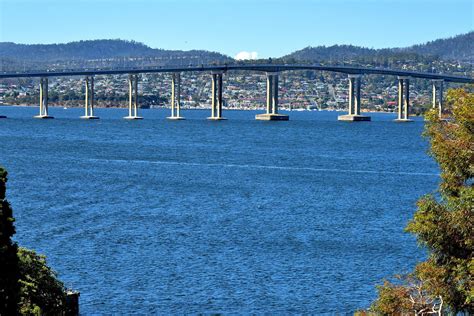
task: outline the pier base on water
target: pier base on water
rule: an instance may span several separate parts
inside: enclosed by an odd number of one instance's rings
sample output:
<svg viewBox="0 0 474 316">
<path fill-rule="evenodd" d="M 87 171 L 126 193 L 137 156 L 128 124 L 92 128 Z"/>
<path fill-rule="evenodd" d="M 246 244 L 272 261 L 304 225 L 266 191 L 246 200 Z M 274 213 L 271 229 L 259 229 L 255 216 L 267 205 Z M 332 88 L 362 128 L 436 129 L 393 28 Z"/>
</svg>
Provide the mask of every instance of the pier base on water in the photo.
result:
<svg viewBox="0 0 474 316">
<path fill-rule="evenodd" d="M 348 121 L 352 122 L 359 121 L 371 121 L 371 117 L 370 116 L 358 115 L 341 115 L 337 117 L 339 121 Z"/>
<path fill-rule="evenodd" d="M 413 122 L 413 120 L 409 119 L 395 119 L 394 122 L 400 123 Z"/>
<path fill-rule="evenodd" d="M 7 116 L 1 115 L 0 114 L 0 119 L 4 119 L 8 117 Z"/>
<path fill-rule="evenodd" d="M 82 116 L 79 118 L 89 120 L 96 120 L 100 118 L 97 116 Z"/>
<path fill-rule="evenodd" d="M 222 117 L 207 117 L 207 120 L 219 121 L 223 120 L 227 120 L 226 118 Z"/>
<path fill-rule="evenodd" d="M 166 118 L 169 120 L 185 120 L 185 118 L 180 116 L 171 116 Z"/>
<path fill-rule="evenodd" d="M 122 118 L 125 118 L 123 119 L 130 120 L 142 120 L 143 118 L 144 117 L 134 116 L 127 116 Z"/>
<path fill-rule="evenodd" d="M 278 72 L 267 72 L 266 74 L 267 78 L 266 83 L 266 113 L 254 115 L 256 120 L 271 121 L 288 121 L 290 116 L 283 114 L 278 114 L 279 96 L 279 79 Z"/>
<path fill-rule="evenodd" d="M 257 114 L 255 117 L 256 120 L 273 121 L 287 121 L 289 120 L 289 116 L 284 114 L 278 114 L 267 113 L 263 114 Z"/>
<path fill-rule="evenodd" d="M 34 116 L 34 118 L 41 119 L 51 119 L 55 118 L 53 116 L 45 115 L 36 115 L 38 116 Z"/>
</svg>

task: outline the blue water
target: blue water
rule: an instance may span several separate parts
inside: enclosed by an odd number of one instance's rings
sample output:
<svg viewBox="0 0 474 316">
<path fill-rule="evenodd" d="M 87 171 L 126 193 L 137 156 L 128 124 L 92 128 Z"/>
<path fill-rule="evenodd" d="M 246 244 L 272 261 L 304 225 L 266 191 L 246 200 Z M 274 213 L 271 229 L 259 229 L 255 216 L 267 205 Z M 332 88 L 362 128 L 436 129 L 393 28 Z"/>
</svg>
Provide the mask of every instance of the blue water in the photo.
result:
<svg viewBox="0 0 474 316">
<path fill-rule="evenodd" d="M 97 109 L 100 121 L 81 121 L 82 109 L 51 108 L 55 120 L 34 120 L 37 108 L 0 107 L 0 113 L 10 117 L 0 121 L 0 161 L 10 172 L 8 195 L 16 216 L 17 242 L 46 255 L 49 263 L 68 286 L 81 291 L 81 310 L 84 314 L 139 313 L 349 313 L 368 306 L 376 294 L 375 287 L 383 278 L 409 270 L 425 256 L 413 237 L 402 231 L 414 212 L 416 200 L 425 193 L 435 190 L 439 179 L 437 166 L 426 153 L 427 143 L 421 136 L 423 122 L 420 118 L 409 124 L 395 124 L 393 114 L 372 114 L 373 122 L 350 123 L 337 121 L 337 112 L 290 112 L 290 122 L 264 122 L 252 120 L 256 111 L 224 111 L 228 121 L 212 122 L 204 120 L 209 111 L 183 111 L 186 121 L 166 121 L 169 110 L 141 110 L 144 121 L 124 121 L 125 109 Z"/>
</svg>

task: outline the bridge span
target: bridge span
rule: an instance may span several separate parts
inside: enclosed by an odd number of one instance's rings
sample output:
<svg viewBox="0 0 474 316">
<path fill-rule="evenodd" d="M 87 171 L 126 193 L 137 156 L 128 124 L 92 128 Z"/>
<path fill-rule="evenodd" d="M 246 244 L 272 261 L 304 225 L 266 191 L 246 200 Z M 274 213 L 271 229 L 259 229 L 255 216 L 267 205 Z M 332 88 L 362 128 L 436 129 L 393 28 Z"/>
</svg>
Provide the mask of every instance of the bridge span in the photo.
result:
<svg viewBox="0 0 474 316">
<path fill-rule="evenodd" d="M 297 64 L 228 64 L 224 65 L 207 65 L 184 67 L 125 68 L 117 69 L 90 69 L 57 71 L 7 72 L 0 73 L 0 79 L 15 78 L 40 78 L 40 86 L 39 115 L 34 117 L 43 119 L 54 118 L 48 114 L 48 82 L 50 77 L 81 76 L 85 77 L 85 115 L 80 118 L 87 119 L 99 119 L 94 114 L 94 75 L 114 75 L 129 74 L 129 115 L 123 118 L 132 120 L 143 119 L 138 114 L 138 88 L 139 74 L 146 73 L 172 73 L 171 98 L 171 116 L 167 119 L 178 120 L 184 119 L 180 114 L 181 103 L 180 99 L 181 73 L 188 72 L 205 72 L 210 73 L 212 82 L 211 113 L 210 120 L 225 120 L 222 115 L 223 99 L 223 75 L 230 71 L 241 71 L 264 72 L 267 77 L 266 100 L 266 113 L 256 115 L 256 120 L 288 120 L 289 116 L 278 112 L 279 72 L 305 70 L 334 72 L 347 74 L 349 79 L 349 91 L 348 114 L 339 116 L 338 120 L 349 121 L 370 121 L 370 116 L 361 115 L 361 76 L 366 75 L 386 75 L 398 77 L 398 116 L 395 122 L 410 122 L 409 115 L 410 108 L 409 89 L 409 78 L 418 78 L 432 81 L 432 106 L 438 110 L 440 116 L 443 111 L 443 87 L 445 82 L 474 84 L 474 78 L 440 74 L 380 68 L 370 68 L 346 66 L 332 66 Z"/>
</svg>

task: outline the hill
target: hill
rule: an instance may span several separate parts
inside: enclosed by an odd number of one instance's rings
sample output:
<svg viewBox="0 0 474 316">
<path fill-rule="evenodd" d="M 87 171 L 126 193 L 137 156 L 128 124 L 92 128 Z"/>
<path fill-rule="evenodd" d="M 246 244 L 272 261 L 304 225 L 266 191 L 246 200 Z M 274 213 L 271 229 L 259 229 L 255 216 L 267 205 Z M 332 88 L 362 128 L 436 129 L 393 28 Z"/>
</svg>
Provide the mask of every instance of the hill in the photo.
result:
<svg viewBox="0 0 474 316">
<path fill-rule="evenodd" d="M 7 42 L 0 43 L 0 56 L 6 58 L 11 58 L 35 61 L 53 61 L 75 59 L 92 59 L 111 58 L 137 56 L 151 56 L 160 54 L 160 50 L 155 51 L 144 44 L 132 41 L 114 40 L 93 40 L 89 41 L 81 41 L 64 44 L 34 44 L 30 45 Z"/>
<path fill-rule="evenodd" d="M 422 44 L 404 48 L 373 49 L 349 45 L 343 45 L 308 47 L 285 56 L 281 59 L 288 61 L 292 60 L 314 62 L 330 61 L 341 62 L 352 60 L 362 59 L 366 60 L 371 58 L 376 59 L 385 59 L 406 58 L 423 60 L 424 58 L 414 56 L 419 55 L 428 60 L 438 59 L 474 64 L 474 32 L 468 33 L 445 39 L 440 39 Z"/>
<path fill-rule="evenodd" d="M 339 61 L 356 58 L 364 56 L 375 56 L 378 50 L 361 47 L 350 45 L 335 45 L 327 47 L 325 46 L 311 47 L 307 47 L 301 50 L 292 53 L 288 55 L 283 57 L 283 59 L 288 60 L 292 59 L 296 60 L 309 61 Z"/>
<path fill-rule="evenodd" d="M 231 63 L 236 61 L 232 58 L 219 53 L 202 50 L 193 50 L 189 51 L 154 49 L 142 43 L 131 41 L 106 39 L 108 40 L 91 40 L 74 42 L 63 44 L 19 44 L 8 42 L 0 42 L 0 71 L 21 71 L 47 69 L 52 70 L 86 68 L 148 67 L 210 64 L 215 63 Z M 474 31 L 446 39 L 441 39 L 414 46 L 403 48 L 372 49 L 350 45 L 343 45 L 308 47 L 277 59 L 277 61 L 290 63 L 299 62 L 359 65 L 377 67 L 391 67 L 395 68 L 406 67 L 417 70 L 438 72 L 445 71 L 460 71 L 456 64 L 461 63 L 471 70 L 474 63 Z M 268 60 L 249 61 L 253 62 L 268 62 Z"/>
<path fill-rule="evenodd" d="M 8 42 L 0 42 L 0 58 L 3 71 L 8 71 L 22 69 L 48 69 L 94 67 L 126 67 L 155 66 L 201 64 L 207 64 L 217 62 L 230 62 L 234 59 L 219 53 L 200 50 L 187 51 L 154 49 L 136 41 L 114 40 L 89 40 L 60 44 L 19 44 Z"/>
<path fill-rule="evenodd" d="M 474 31 L 468 33 L 444 39 L 440 39 L 432 41 L 419 45 L 415 45 L 404 50 L 420 54 L 436 56 L 446 60 L 453 60 L 474 64 Z"/>
</svg>

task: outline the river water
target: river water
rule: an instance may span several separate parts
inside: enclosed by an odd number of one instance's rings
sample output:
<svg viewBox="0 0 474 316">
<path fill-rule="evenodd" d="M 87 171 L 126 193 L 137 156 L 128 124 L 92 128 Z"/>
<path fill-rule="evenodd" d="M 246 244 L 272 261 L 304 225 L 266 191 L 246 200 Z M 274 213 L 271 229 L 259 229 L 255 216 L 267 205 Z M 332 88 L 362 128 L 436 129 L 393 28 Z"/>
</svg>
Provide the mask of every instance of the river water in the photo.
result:
<svg viewBox="0 0 474 316">
<path fill-rule="evenodd" d="M 413 236 L 404 233 L 403 228 L 414 213 L 416 200 L 424 194 L 435 190 L 439 180 L 439 169 L 426 152 L 428 144 L 421 136 L 423 121 L 418 118 L 411 124 L 392 123 L 395 114 L 371 114 L 373 121 L 356 123 L 337 122 L 337 112 L 291 112 L 289 122 L 263 122 L 254 120 L 255 111 L 223 111 L 228 121 L 214 122 L 206 121 L 209 111 L 183 111 L 186 121 L 165 121 L 170 110 L 141 110 L 144 121 L 123 121 L 127 111 L 122 109 L 97 109 L 98 121 L 81 121 L 82 109 L 51 108 L 55 120 L 35 120 L 38 108 L 0 107 L 0 113 L 10 117 L 0 121 L 0 162 L 9 170 L 8 197 L 15 213 L 18 242 L 45 255 L 66 285 L 81 292 L 81 310 L 84 314 L 175 313 L 349 313 L 368 306 L 376 295 L 375 286 L 385 277 L 408 271 L 425 256 Z"/>
</svg>

